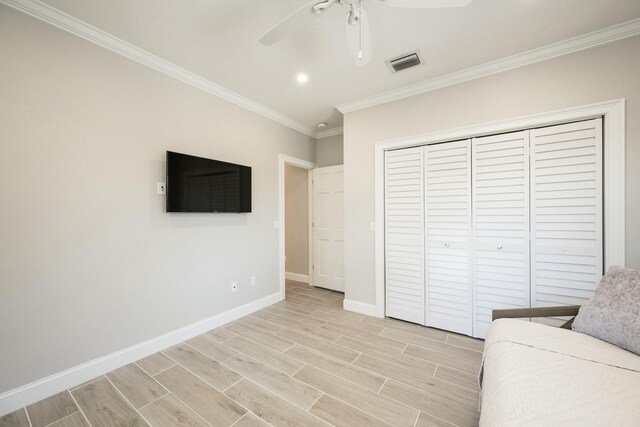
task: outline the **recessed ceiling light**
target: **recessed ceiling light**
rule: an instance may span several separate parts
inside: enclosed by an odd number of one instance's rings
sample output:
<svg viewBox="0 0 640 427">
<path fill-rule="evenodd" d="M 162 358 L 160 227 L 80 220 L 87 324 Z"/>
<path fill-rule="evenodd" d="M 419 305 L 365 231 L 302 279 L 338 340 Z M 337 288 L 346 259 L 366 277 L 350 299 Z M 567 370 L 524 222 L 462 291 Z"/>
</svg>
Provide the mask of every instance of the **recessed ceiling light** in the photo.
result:
<svg viewBox="0 0 640 427">
<path fill-rule="evenodd" d="M 308 81 L 308 76 L 306 74 L 302 73 L 301 73 L 297 75 L 297 81 L 300 83 L 304 83 Z"/>
</svg>

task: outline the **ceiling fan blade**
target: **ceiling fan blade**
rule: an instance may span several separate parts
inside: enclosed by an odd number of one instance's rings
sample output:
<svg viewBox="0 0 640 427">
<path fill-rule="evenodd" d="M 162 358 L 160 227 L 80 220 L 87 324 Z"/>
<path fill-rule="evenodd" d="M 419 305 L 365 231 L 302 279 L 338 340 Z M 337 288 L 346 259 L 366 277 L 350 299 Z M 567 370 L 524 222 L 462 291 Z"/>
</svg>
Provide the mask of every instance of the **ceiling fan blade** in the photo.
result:
<svg viewBox="0 0 640 427">
<path fill-rule="evenodd" d="M 407 8 L 442 8 L 465 7 L 472 1 L 470 0 L 377 0 L 378 2 L 392 7 Z"/>
<path fill-rule="evenodd" d="M 371 34 L 368 17 L 364 9 L 360 6 L 360 15 L 359 22 L 354 23 L 350 23 L 350 14 L 351 12 L 346 15 L 346 31 L 349 47 L 353 55 L 356 65 L 364 65 L 370 62 L 372 50 Z"/>
<path fill-rule="evenodd" d="M 319 0 L 313 0 L 298 9 L 285 18 L 268 32 L 259 39 L 260 43 L 266 45 L 272 45 L 298 30 L 308 25 L 311 25 L 318 15 L 317 15 L 312 12 L 312 8 Z"/>
</svg>

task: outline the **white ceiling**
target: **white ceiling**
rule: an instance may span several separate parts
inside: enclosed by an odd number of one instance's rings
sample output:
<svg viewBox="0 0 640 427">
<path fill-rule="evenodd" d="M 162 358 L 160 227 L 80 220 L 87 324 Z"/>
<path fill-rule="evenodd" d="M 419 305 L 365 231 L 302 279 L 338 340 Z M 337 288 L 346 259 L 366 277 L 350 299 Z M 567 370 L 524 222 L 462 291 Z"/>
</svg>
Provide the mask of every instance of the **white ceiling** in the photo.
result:
<svg viewBox="0 0 640 427">
<path fill-rule="evenodd" d="M 388 7 L 372 0 L 363 0 L 371 22 L 373 52 L 370 64 L 359 67 L 355 65 L 347 45 L 344 26 L 345 7 L 337 5 L 318 18 L 314 27 L 305 28 L 270 48 L 257 42 L 272 26 L 308 0 L 42 0 L 47 4 L 230 90 L 287 116 L 307 126 L 326 121 L 331 128 L 342 126 L 342 117 L 334 106 L 429 79 L 580 35 L 640 17 L 640 0 L 473 0 L 468 7 L 457 9 L 399 9 Z M 396 74 L 391 73 L 384 62 L 388 58 L 419 48 L 425 64 Z M 301 72 L 308 74 L 310 80 L 302 86 L 294 77 Z"/>
</svg>

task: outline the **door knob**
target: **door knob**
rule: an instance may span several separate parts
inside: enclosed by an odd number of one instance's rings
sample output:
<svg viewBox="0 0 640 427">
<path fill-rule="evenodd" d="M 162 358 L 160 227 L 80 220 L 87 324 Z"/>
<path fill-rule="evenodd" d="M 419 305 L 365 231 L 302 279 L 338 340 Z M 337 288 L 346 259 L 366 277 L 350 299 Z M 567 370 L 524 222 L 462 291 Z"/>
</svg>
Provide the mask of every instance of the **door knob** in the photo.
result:
<svg viewBox="0 0 640 427">
<path fill-rule="evenodd" d="M 445 247 L 449 247 L 450 246 L 449 243 L 445 243 L 444 245 Z"/>
<path fill-rule="evenodd" d="M 502 250 L 503 248 L 503 246 L 502 245 L 498 245 L 497 248 L 498 250 Z"/>
</svg>

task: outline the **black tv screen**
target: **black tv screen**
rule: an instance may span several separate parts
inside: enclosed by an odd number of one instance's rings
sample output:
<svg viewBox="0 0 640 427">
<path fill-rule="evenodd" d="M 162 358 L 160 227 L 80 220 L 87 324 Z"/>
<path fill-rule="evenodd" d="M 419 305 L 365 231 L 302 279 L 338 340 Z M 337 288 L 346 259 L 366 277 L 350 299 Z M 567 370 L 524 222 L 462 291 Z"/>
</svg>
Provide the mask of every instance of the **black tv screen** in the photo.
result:
<svg viewBox="0 0 640 427">
<path fill-rule="evenodd" d="M 251 168 L 246 166 L 209 159 L 167 151 L 166 212 L 251 212 Z"/>
</svg>

